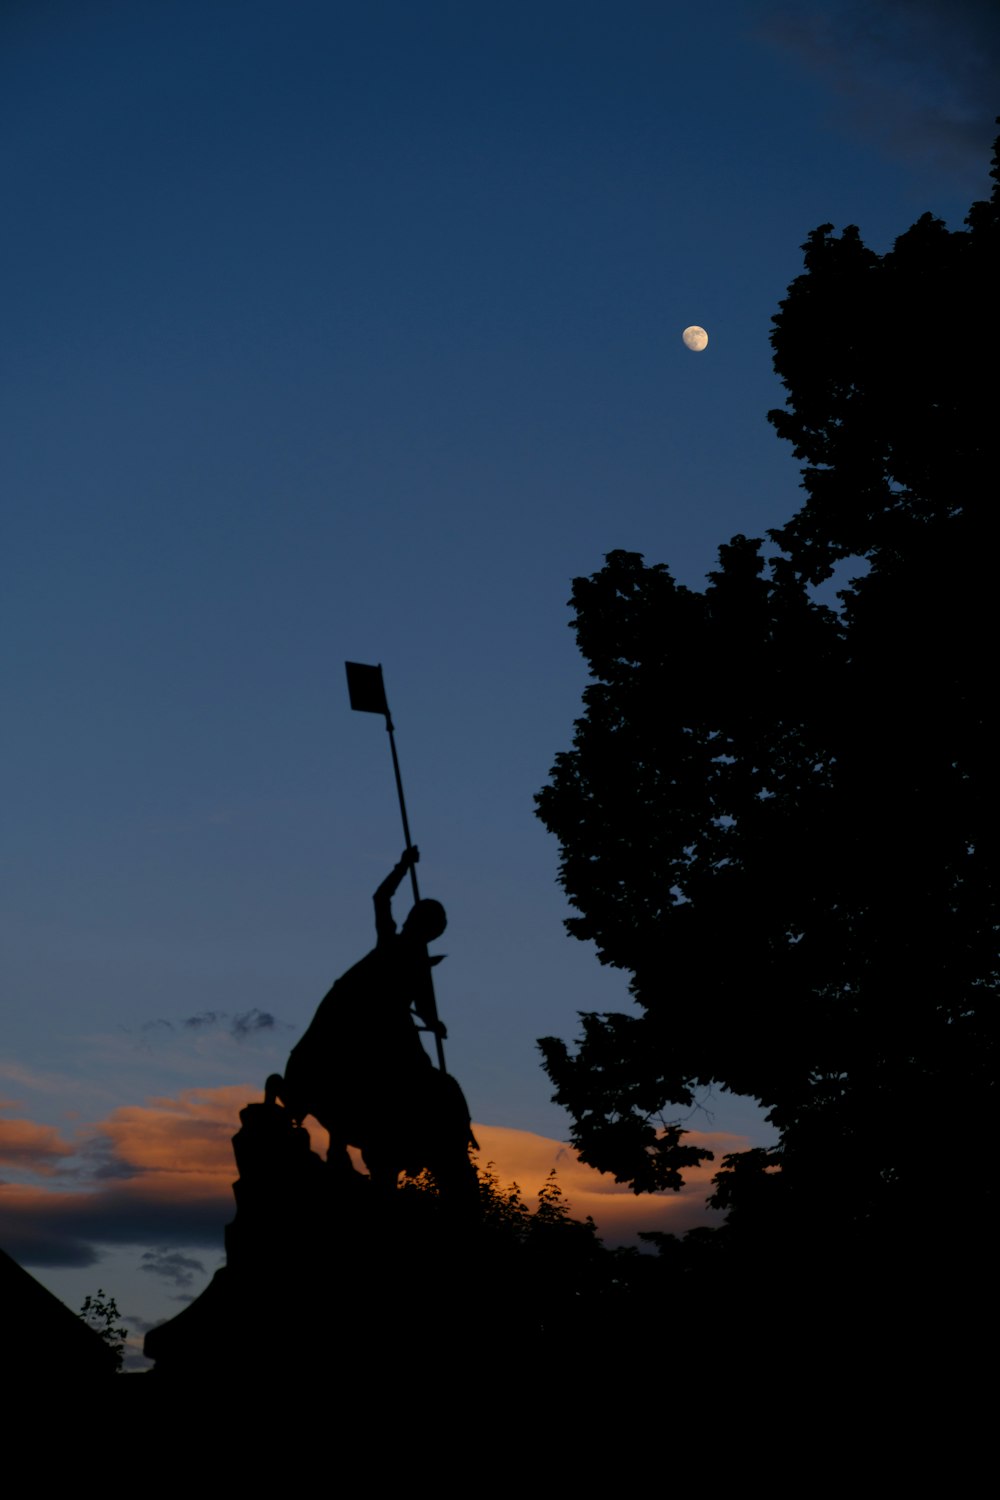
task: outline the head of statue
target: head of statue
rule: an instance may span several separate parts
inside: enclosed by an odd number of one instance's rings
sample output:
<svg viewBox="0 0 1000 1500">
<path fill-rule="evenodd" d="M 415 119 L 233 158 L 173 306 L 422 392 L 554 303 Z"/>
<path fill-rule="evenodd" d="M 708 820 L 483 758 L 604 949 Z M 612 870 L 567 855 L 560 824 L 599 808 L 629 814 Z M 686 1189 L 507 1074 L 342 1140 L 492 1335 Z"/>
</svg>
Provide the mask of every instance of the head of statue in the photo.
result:
<svg viewBox="0 0 1000 1500">
<path fill-rule="evenodd" d="M 441 936 L 447 925 L 446 914 L 440 902 L 432 899 L 421 899 L 413 906 L 404 923 L 403 930 L 404 935 L 415 938 L 422 943 L 428 943 Z"/>
</svg>

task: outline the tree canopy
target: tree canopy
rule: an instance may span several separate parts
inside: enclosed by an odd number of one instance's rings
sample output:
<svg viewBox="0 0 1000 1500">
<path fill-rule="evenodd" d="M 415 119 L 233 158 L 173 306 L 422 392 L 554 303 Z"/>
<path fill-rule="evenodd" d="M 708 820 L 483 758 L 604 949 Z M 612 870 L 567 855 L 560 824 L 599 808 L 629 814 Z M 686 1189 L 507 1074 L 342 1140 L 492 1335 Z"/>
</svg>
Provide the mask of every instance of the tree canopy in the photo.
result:
<svg viewBox="0 0 1000 1500">
<path fill-rule="evenodd" d="M 569 932 L 596 945 L 601 962 L 629 971 L 636 1014 L 586 1014 L 575 1052 L 555 1037 L 540 1043 L 583 1159 L 642 1190 L 677 1186 L 698 1152 L 685 1143 L 677 1118 L 709 1083 L 758 1099 L 780 1132 L 779 1148 L 728 1159 L 717 1183 L 720 1206 L 815 1217 L 864 1231 L 919 1216 L 929 1188 L 946 1180 L 981 1195 L 986 1177 L 976 1157 L 992 1100 L 992 1048 L 984 1011 L 996 991 L 999 865 L 994 714 L 996 389 L 992 371 L 1000 320 L 1000 154 L 991 201 L 974 204 L 961 231 L 925 214 L 882 256 L 865 247 L 856 228 L 818 227 L 805 242 L 805 265 L 773 320 L 774 363 L 788 400 L 768 417 L 802 462 L 803 506 L 768 540 L 733 537 L 702 593 L 677 584 L 665 567 L 620 550 L 573 588 L 574 627 L 592 676 L 571 750 L 558 756 L 537 812 L 561 844 L 560 880 L 575 911 Z M 828 604 L 815 591 L 847 559 L 854 579 Z"/>
</svg>

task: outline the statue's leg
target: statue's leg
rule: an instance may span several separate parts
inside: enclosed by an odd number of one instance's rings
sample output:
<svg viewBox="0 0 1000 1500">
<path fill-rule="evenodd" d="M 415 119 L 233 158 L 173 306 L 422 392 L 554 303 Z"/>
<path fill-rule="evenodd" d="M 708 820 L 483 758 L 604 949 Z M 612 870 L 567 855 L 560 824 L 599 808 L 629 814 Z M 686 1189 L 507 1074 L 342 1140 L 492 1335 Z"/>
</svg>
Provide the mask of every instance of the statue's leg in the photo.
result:
<svg viewBox="0 0 1000 1500">
<path fill-rule="evenodd" d="M 347 1148 L 352 1139 L 349 1126 L 341 1111 L 335 1104 L 324 1103 L 310 1111 L 329 1135 L 329 1144 L 326 1157 L 327 1170 L 338 1179 L 357 1176 Z"/>
<path fill-rule="evenodd" d="M 457 1216 L 466 1221 L 478 1221 L 481 1210 L 478 1177 L 476 1170 L 468 1155 L 467 1138 L 462 1143 L 452 1142 L 446 1146 L 429 1166 L 438 1184 L 442 1199 Z"/>
<path fill-rule="evenodd" d="M 469 1146 L 472 1140 L 470 1116 L 463 1092 L 456 1080 L 449 1075 L 437 1072 L 430 1075 L 432 1081 L 429 1096 L 430 1157 L 429 1166 L 437 1181 L 442 1198 L 459 1217 L 467 1221 L 476 1221 L 480 1216 L 480 1203 L 478 1174 L 469 1156 Z"/>
<path fill-rule="evenodd" d="M 373 1186 L 381 1196 L 396 1192 L 400 1174 L 411 1157 L 409 1149 L 415 1119 L 411 1087 L 408 1075 L 396 1069 L 385 1068 L 364 1093 L 358 1116 L 358 1143 Z"/>
<path fill-rule="evenodd" d="M 383 1143 L 375 1145 L 370 1144 L 361 1146 L 362 1156 L 369 1173 L 373 1189 L 381 1196 L 387 1196 L 396 1190 L 401 1169 L 397 1153 Z"/>
</svg>

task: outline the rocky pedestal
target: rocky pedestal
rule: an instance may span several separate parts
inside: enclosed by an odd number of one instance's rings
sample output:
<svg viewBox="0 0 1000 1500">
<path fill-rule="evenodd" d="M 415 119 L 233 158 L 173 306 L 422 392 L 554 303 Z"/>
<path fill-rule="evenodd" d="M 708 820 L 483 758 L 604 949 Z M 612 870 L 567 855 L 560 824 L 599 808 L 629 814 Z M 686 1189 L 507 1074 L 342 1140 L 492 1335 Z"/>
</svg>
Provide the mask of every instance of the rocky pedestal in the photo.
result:
<svg viewBox="0 0 1000 1500">
<path fill-rule="evenodd" d="M 145 1337 L 145 1354 L 155 1361 L 154 1377 L 174 1383 L 210 1378 L 253 1378 L 254 1372 L 277 1371 L 297 1382 L 345 1363 L 362 1378 L 384 1380 L 387 1361 L 397 1378 L 412 1364 L 412 1378 L 418 1379 L 429 1335 L 459 1356 L 471 1333 L 469 1307 L 478 1244 L 474 1225 L 460 1221 L 436 1195 L 411 1188 L 379 1193 L 367 1178 L 345 1166 L 334 1169 L 311 1150 L 309 1134 L 276 1102 L 246 1105 L 233 1144 L 239 1176 L 233 1187 L 238 1211 L 224 1233 L 227 1262 L 196 1301 Z"/>
</svg>

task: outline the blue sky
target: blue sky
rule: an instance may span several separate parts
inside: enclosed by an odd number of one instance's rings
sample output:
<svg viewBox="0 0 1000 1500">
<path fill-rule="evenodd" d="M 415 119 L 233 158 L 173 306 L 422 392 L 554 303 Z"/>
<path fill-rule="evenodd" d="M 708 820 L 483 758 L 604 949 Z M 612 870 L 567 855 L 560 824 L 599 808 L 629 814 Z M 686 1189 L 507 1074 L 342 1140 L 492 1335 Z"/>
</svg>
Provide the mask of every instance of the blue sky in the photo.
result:
<svg viewBox="0 0 1000 1500">
<path fill-rule="evenodd" d="M 384 662 L 425 891 L 449 909 L 438 988 L 449 1056 L 478 1122 L 560 1141 L 568 1134 L 534 1049 L 539 1034 L 574 1035 L 576 1011 L 627 1006 L 627 983 L 563 933 L 556 846 L 533 816 L 532 799 L 571 734 L 585 680 L 565 609 L 573 576 L 595 571 L 611 548 L 636 549 L 698 587 L 722 540 L 782 523 L 797 505 L 797 468 L 764 419 L 782 395 L 770 368 L 769 323 L 814 225 L 855 223 L 878 251 L 928 208 L 955 225 L 985 191 L 998 87 L 998 20 L 986 5 L 562 3 L 143 3 L 9 5 L 0 19 L 0 180 L 3 186 L 2 475 L 5 825 L 0 1116 L 52 1132 L 49 1151 L 0 1159 L 5 1181 L 77 1193 L 127 1170 L 98 1125 L 152 1099 L 253 1084 L 281 1063 L 331 981 L 371 944 L 371 893 L 402 847 L 381 722 L 348 711 L 343 660 Z M 133 1322 L 157 1316 L 195 1284 L 135 1272 L 158 1242 L 103 1238 L 94 1219 L 90 1265 L 31 1267 L 70 1302 L 112 1281 Z M 757 1136 L 753 1110 L 717 1099 L 691 1125 Z M 679 335 L 693 321 L 710 331 L 709 349 L 692 355 Z M 169 1251 L 215 1265 L 203 1241 Z"/>
</svg>

